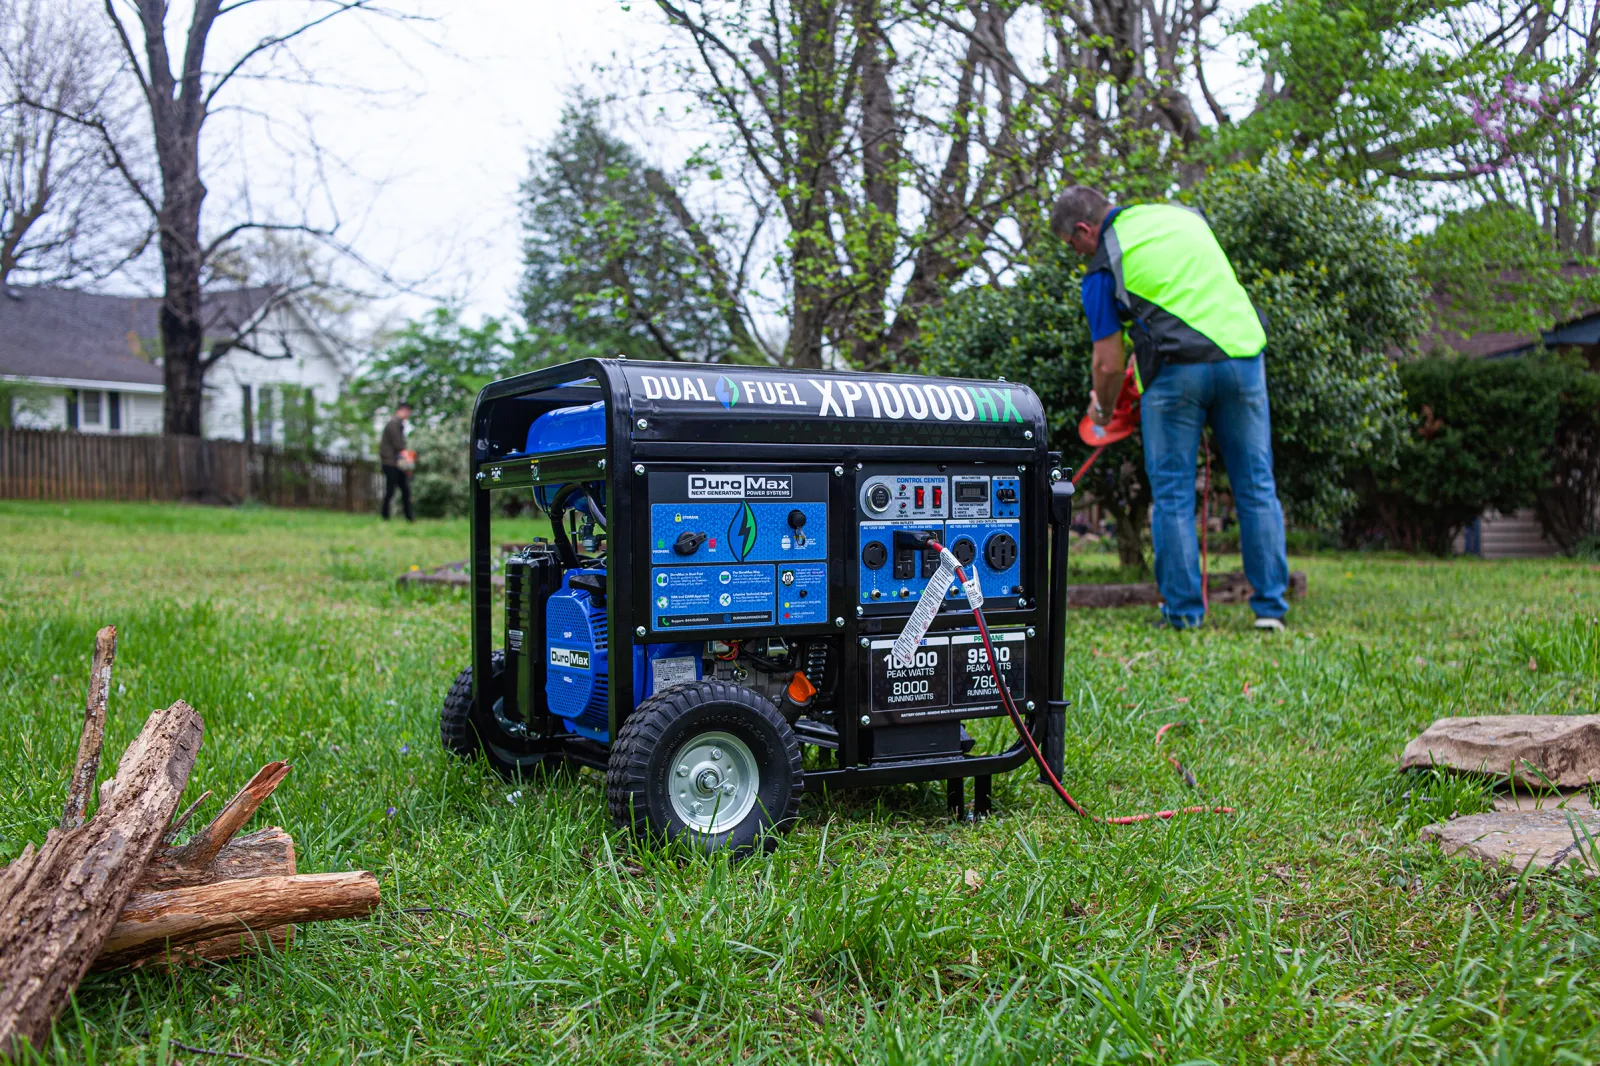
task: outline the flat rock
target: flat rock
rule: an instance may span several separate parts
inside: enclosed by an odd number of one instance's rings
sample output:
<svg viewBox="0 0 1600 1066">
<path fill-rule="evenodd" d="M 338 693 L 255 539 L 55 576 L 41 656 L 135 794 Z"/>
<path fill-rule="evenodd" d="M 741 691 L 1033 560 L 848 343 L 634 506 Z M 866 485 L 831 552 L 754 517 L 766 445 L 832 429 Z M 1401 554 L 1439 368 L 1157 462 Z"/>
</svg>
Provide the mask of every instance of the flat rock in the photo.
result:
<svg viewBox="0 0 1600 1066">
<path fill-rule="evenodd" d="M 1506 715 L 1441 718 L 1407 745 L 1400 760 L 1402 769 L 1442 766 L 1462 771 L 1511 776 L 1528 788 L 1581 788 L 1600 781 L 1600 715 Z"/>
<path fill-rule="evenodd" d="M 1519 873 L 1531 865 L 1536 872 L 1563 866 L 1578 866 L 1590 877 L 1600 871 L 1596 864 L 1593 840 L 1600 841 L 1600 811 L 1541 810 L 1485 813 L 1465 816 L 1446 822 L 1426 826 L 1419 832 L 1423 840 L 1436 840 L 1446 854 L 1464 853 L 1471 857 L 1493 865 L 1506 864 Z"/>
</svg>

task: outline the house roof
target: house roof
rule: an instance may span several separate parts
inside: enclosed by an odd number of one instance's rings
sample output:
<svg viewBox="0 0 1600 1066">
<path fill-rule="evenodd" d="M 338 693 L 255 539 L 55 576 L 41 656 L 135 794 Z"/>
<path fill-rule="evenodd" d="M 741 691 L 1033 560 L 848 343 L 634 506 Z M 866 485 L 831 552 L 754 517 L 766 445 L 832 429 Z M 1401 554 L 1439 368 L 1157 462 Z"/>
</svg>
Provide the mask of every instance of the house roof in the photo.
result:
<svg viewBox="0 0 1600 1066">
<path fill-rule="evenodd" d="M 1547 330 L 1520 332 L 1478 332 L 1464 335 L 1460 327 L 1461 315 L 1449 294 L 1435 290 L 1431 295 L 1432 325 L 1419 341 L 1419 346 L 1424 355 L 1441 351 L 1458 353 L 1469 358 L 1487 358 L 1523 354 L 1543 343 L 1548 347 L 1571 344 L 1593 344 L 1600 327 L 1600 308 L 1587 307 L 1579 317 L 1562 322 Z M 1594 275 L 1594 269 L 1586 265 L 1570 263 L 1561 268 L 1561 274 L 1568 279 Z M 1500 276 L 1509 283 L 1525 280 L 1521 272 L 1507 270 Z M 1502 292 L 1495 299 L 1505 304 L 1514 298 L 1510 292 Z"/>
<path fill-rule="evenodd" d="M 160 298 L 111 296 L 50 287 L 8 287 L 0 293 L 0 376 L 123 383 L 159 387 L 162 383 L 158 318 Z M 207 336 L 229 335 L 258 314 L 274 292 L 269 286 L 217 291 L 206 295 L 201 309 Z"/>
</svg>

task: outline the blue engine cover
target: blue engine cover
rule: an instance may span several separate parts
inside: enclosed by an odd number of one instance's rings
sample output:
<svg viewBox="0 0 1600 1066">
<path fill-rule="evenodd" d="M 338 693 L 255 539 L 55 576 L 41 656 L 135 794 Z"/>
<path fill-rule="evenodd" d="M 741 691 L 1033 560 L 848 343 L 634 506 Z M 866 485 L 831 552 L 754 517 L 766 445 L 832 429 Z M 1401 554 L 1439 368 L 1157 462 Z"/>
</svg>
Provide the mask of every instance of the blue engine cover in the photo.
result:
<svg viewBox="0 0 1600 1066">
<path fill-rule="evenodd" d="M 550 712 L 558 717 L 575 733 L 605 743 L 609 743 L 609 664 L 606 611 L 595 604 L 589 590 L 571 587 L 571 577 L 580 574 L 605 574 L 604 569 L 568 570 L 563 577 L 563 588 L 549 597 L 546 606 L 546 636 L 548 664 L 546 698 Z M 634 646 L 634 706 L 657 690 L 702 677 L 701 644 L 695 641 Z"/>
<path fill-rule="evenodd" d="M 580 448 L 603 446 L 606 440 L 605 402 L 598 401 L 588 406 L 560 408 L 548 412 L 535 419 L 529 430 L 524 454 L 534 455 Z"/>
</svg>

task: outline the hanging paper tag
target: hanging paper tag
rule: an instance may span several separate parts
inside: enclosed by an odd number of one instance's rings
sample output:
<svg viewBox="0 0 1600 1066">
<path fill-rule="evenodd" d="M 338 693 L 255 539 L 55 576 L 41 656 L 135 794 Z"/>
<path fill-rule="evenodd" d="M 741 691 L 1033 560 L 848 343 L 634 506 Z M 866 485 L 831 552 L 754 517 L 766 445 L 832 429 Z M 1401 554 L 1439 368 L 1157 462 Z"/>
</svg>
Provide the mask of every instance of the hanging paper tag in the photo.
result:
<svg viewBox="0 0 1600 1066">
<path fill-rule="evenodd" d="M 898 668 L 904 669 L 913 666 L 915 652 L 940 608 L 955 572 L 957 561 L 947 552 L 942 552 L 939 568 L 929 580 L 919 599 L 917 604 L 905 627 L 896 639 L 892 648 L 893 664 Z"/>
<path fill-rule="evenodd" d="M 984 601 L 978 576 L 976 573 L 962 582 L 962 587 L 969 605 L 974 610 L 980 609 Z"/>
</svg>

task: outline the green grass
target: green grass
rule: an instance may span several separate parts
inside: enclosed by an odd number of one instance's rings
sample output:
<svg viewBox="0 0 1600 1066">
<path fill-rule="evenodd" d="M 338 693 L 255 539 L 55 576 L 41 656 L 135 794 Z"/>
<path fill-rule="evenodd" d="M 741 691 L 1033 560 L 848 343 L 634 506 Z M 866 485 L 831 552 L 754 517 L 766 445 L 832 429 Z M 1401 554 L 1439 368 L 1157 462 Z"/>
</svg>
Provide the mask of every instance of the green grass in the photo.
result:
<svg viewBox="0 0 1600 1066">
<path fill-rule="evenodd" d="M 1403 741 L 1439 714 L 1594 711 L 1600 683 L 1600 567 L 1563 561 L 1491 564 L 1361 556 L 1308 557 L 1311 593 L 1280 638 L 1252 633 L 1244 607 L 1220 607 L 1210 628 L 1182 635 L 1148 628 L 1149 610 L 1076 614 L 1070 621 L 1067 784 L 1092 811 L 1118 814 L 1196 802 L 1161 755 L 1176 754 L 1235 815 L 1115 828 L 1080 822 L 1023 770 L 996 782 L 996 816 L 975 825 L 948 822 L 936 786 L 806 797 L 801 825 L 772 856 L 738 864 L 644 851 L 609 827 L 599 777 L 515 788 L 440 753 L 434 716 L 445 687 L 466 659 L 466 599 L 458 592 L 397 590 L 399 571 L 464 557 L 464 524 L 387 525 L 353 516 L 175 507 L 0 504 L 0 859 L 12 858 L 58 819 L 77 736 L 94 629 L 114 621 L 121 632 L 106 753 L 114 759 L 152 708 L 183 697 L 204 714 L 207 737 L 188 790 L 231 794 L 262 762 L 284 757 L 295 770 L 257 821 L 285 825 L 297 840 L 301 871 L 373 869 L 385 896 L 374 920 L 305 927 L 289 954 L 177 973 L 91 976 L 57 1030 L 51 1057 L 64 1062 L 221 1062 L 176 1045 L 234 1051 L 274 1062 L 717 1062 L 1588 1062 L 1600 1058 L 1600 890 L 1571 874 L 1517 883 L 1418 843 L 1420 825 L 1486 806 L 1481 785 L 1394 771 Z M 1189 722 L 1153 750 L 1158 725 Z M 1002 722 L 980 730 L 998 744 Z"/>
</svg>

